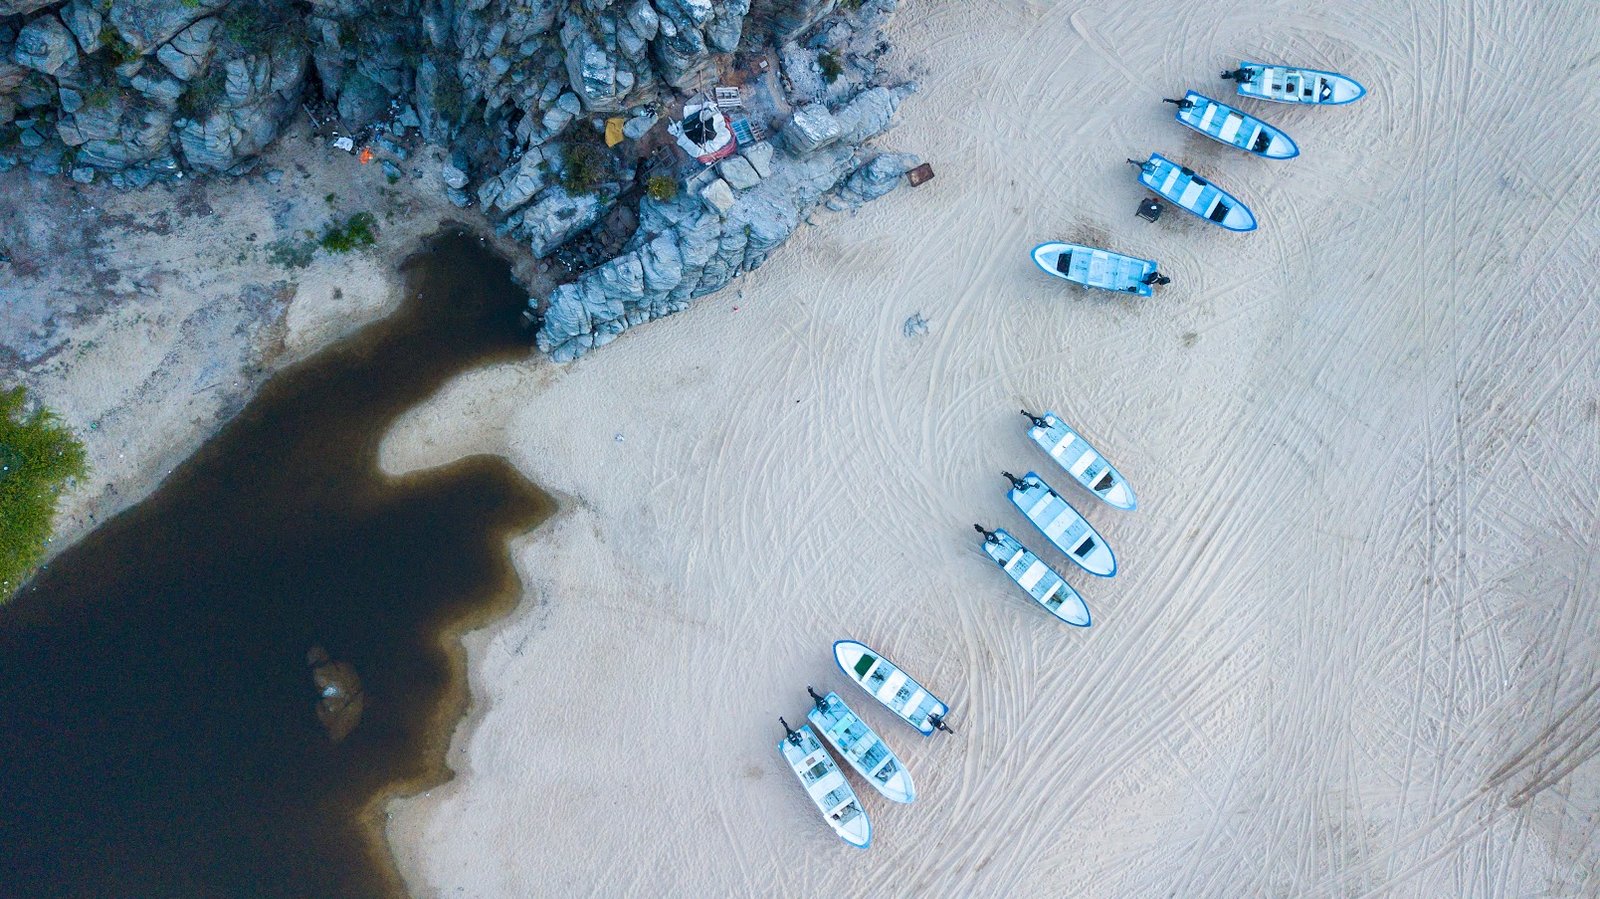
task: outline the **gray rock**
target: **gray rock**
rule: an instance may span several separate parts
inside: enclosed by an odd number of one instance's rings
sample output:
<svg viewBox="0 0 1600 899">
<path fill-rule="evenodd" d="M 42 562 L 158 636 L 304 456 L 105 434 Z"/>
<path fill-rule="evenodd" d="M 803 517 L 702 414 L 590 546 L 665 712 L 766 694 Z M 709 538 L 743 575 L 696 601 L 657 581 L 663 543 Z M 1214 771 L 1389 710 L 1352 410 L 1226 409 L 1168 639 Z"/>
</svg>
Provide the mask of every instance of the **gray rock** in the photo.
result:
<svg viewBox="0 0 1600 899">
<path fill-rule="evenodd" d="M 0 18 L 17 15 L 23 15 L 51 5 L 59 0 L 0 0 Z"/>
<path fill-rule="evenodd" d="M 31 21 L 21 29 L 12 52 L 12 60 L 18 64 L 52 76 L 77 59 L 78 53 L 76 43 L 71 33 L 55 15 L 45 15 Z"/>
<path fill-rule="evenodd" d="M 163 105 L 174 105 L 184 90 L 182 82 L 170 77 L 156 77 L 142 72 L 130 79 L 130 86 L 136 91 Z M 152 71 L 161 72 L 160 68 Z"/>
<path fill-rule="evenodd" d="M 712 181 L 701 190 L 700 197 L 707 207 L 719 215 L 727 212 L 735 204 L 735 197 L 729 183 L 719 178 Z"/>
<path fill-rule="evenodd" d="M 797 155 L 807 155 L 837 142 L 845 132 L 843 126 L 826 108 L 819 104 L 810 104 L 795 110 L 789 123 L 782 129 L 781 136 L 787 148 Z"/>
<path fill-rule="evenodd" d="M 905 172 L 921 161 L 913 155 L 881 154 L 856 168 L 845 181 L 839 191 L 837 208 L 853 207 L 885 195 L 900 186 Z"/>
<path fill-rule="evenodd" d="M 624 123 L 623 130 L 624 136 L 630 140 L 638 140 L 644 137 L 659 121 L 659 117 L 652 114 L 631 117 Z"/>
<path fill-rule="evenodd" d="M 764 178 L 770 175 L 774 151 L 770 142 L 761 141 L 745 146 L 741 150 L 741 154 L 760 177 Z"/>
<path fill-rule="evenodd" d="M 705 29 L 707 44 L 717 52 L 730 53 L 736 50 L 740 42 L 745 17 L 748 13 L 751 5 L 750 0 L 725 0 L 716 11 L 715 17 Z"/>
<path fill-rule="evenodd" d="M 511 211 L 530 201 L 554 179 L 553 166 L 546 163 L 546 151 L 550 152 L 552 158 L 558 158 L 558 147 L 533 148 L 517 162 L 499 175 L 480 186 L 478 193 L 479 204 L 486 210 L 493 208 L 503 211 Z"/>
<path fill-rule="evenodd" d="M 891 124 L 902 94 L 883 87 L 874 87 L 858 95 L 834 114 L 841 128 L 843 139 L 852 143 L 860 143 L 885 131 Z"/>
<path fill-rule="evenodd" d="M 449 188 L 446 192 L 447 199 L 455 206 L 459 208 L 466 208 L 471 205 L 472 197 L 463 190 L 455 188 Z"/>
<path fill-rule="evenodd" d="M 95 179 L 97 172 L 93 167 L 87 166 L 78 166 L 71 169 L 70 174 L 71 179 L 76 182 L 85 185 L 92 184 Z"/>
<path fill-rule="evenodd" d="M 385 173 L 387 180 L 392 183 L 396 182 L 402 178 L 403 174 L 402 170 L 392 161 L 388 159 L 383 159 L 380 164 L 382 169 Z"/>
<path fill-rule="evenodd" d="M 265 173 L 265 180 L 272 185 L 279 185 L 285 179 L 285 172 L 281 169 L 271 169 Z"/>
<path fill-rule="evenodd" d="M 219 21 L 211 16 L 197 21 L 173 37 L 169 43 L 162 46 L 156 51 L 156 59 L 179 80 L 190 81 L 205 69 L 213 53 L 215 32 Z"/>
<path fill-rule="evenodd" d="M 389 95 L 383 87 L 358 71 L 351 71 L 341 85 L 338 106 L 339 115 L 347 127 L 357 128 L 376 122 L 387 110 Z"/>
<path fill-rule="evenodd" d="M 168 42 L 194 22 L 209 15 L 227 5 L 229 0 L 115 0 L 110 9 L 109 20 L 129 46 L 142 54 Z"/>
<path fill-rule="evenodd" d="M 761 177 L 747 160 L 741 156 L 736 155 L 723 160 L 718 166 L 719 173 L 729 186 L 736 190 L 743 190 L 753 187 L 760 182 Z"/>
<path fill-rule="evenodd" d="M 88 0 L 73 0 L 59 11 L 62 20 L 74 37 L 83 53 L 92 53 L 99 49 L 101 42 L 101 32 L 104 20 L 100 10 Z"/>
<path fill-rule="evenodd" d="M 526 241 L 536 257 L 542 257 L 550 253 L 572 236 L 594 224 L 603 212 L 602 204 L 596 194 L 569 195 L 560 185 L 552 185 L 543 192 L 535 203 L 516 213 L 510 230 Z"/>
<path fill-rule="evenodd" d="M 450 189 L 461 190 L 465 188 L 469 180 L 467 174 L 453 165 L 446 163 L 441 166 L 441 178 Z"/>
</svg>

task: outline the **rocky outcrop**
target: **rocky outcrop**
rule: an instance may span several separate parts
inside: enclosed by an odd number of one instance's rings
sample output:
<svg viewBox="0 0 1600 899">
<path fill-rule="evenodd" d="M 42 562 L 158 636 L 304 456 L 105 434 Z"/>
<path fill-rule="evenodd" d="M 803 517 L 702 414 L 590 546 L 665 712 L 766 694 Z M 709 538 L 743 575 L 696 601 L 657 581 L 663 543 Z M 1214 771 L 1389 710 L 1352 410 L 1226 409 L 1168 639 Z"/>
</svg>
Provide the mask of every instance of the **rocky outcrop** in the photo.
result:
<svg viewBox="0 0 1600 899">
<path fill-rule="evenodd" d="M 831 196 L 842 208 L 884 195 L 899 183 L 904 172 L 918 163 L 914 156 L 875 154 L 858 146 L 886 129 L 900 100 L 910 89 L 872 88 L 850 99 L 834 112 L 825 112 L 838 133 L 819 146 L 810 138 L 811 126 L 798 113 L 780 136 L 783 150 L 760 142 L 718 168 L 723 176 L 710 180 L 696 193 L 686 193 L 668 201 L 644 200 L 640 207 L 638 230 L 622 254 L 554 291 L 548 298 L 536 342 L 556 361 L 569 361 L 613 340 L 631 326 L 680 311 L 693 299 L 719 290 L 737 275 L 760 266 L 818 204 Z M 757 181 L 738 191 L 726 175 L 730 169 L 743 184 L 745 171 Z M 798 126 L 809 133 L 806 139 L 789 139 L 787 131 Z"/>
<path fill-rule="evenodd" d="M 408 176 L 406 139 L 447 146 L 448 163 L 432 169 L 456 206 L 480 205 L 500 231 L 568 271 L 571 282 L 534 304 L 543 315 L 538 344 L 561 360 L 611 340 L 626 327 L 673 312 L 761 263 L 819 203 L 842 209 L 883 195 L 898 185 L 909 158 L 864 150 L 862 144 L 888 127 L 905 90 L 876 63 L 887 46 L 878 30 L 896 0 L 859 0 L 842 10 L 831 0 L 476 0 L 0 0 L 0 172 L 19 165 L 82 182 L 134 187 L 189 172 L 243 174 L 303 104 L 315 120 L 375 152 L 391 180 Z M 747 146 L 708 170 L 662 139 L 661 120 L 679 118 L 685 99 L 720 83 L 745 85 L 737 115 Z M 777 133 L 773 140 L 749 140 L 762 131 Z"/>
</svg>

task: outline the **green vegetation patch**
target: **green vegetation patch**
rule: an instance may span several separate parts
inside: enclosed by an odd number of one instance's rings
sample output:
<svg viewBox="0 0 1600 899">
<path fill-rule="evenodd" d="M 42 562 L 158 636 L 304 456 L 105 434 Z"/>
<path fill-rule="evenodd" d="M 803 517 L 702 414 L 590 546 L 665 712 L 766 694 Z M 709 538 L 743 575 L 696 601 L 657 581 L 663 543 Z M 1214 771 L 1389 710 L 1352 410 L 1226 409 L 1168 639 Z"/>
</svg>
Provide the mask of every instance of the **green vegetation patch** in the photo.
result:
<svg viewBox="0 0 1600 899">
<path fill-rule="evenodd" d="M 575 196 L 594 192 L 598 186 L 608 180 L 611 164 L 610 154 L 597 143 L 592 141 L 573 140 L 562 146 L 563 164 L 560 183 L 568 193 Z"/>
<path fill-rule="evenodd" d="M 331 253 L 342 253 L 361 248 L 370 247 L 376 242 L 376 219 L 370 212 L 359 212 L 349 217 L 343 224 L 335 223 L 328 225 L 319 241 L 321 247 Z"/>
<path fill-rule="evenodd" d="M 819 54 L 818 62 L 821 72 L 829 83 L 833 83 L 839 78 L 843 71 L 842 63 L 837 52 L 829 50 Z"/>
<path fill-rule="evenodd" d="M 665 175 L 653 175 L 647 180 L 646 191 L 649 197 L 660 202 L 670 201 L 677 195 L 679 187 L 676 179 Z"/>
<path fill-rule="evenodd" d="M 88 469 L 83 446 L 52 412 L 42 408 L 26 415 L 26 390 L 20 386 L 0 391 L 0 602 L 9 597 L 37 565 L 51 532 L 60 489 L 68 479 L 85 477 Z"/>
</svg>

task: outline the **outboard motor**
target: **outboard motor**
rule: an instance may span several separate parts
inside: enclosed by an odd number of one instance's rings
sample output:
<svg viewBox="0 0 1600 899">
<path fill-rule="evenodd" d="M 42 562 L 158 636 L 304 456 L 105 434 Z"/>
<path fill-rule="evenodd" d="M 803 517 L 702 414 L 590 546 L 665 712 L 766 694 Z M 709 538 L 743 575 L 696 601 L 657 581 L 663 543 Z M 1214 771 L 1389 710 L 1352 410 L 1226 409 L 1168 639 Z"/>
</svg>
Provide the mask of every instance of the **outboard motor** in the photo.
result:
<svg viewBox="0 0 1600 899">
<path fill-rule="evenodd" d="M 784 718 L 780 716 L 779 720 L 786 732 L 786 739 L 796 747 L 802 747 L 802 741 L 799 733 L 791 728 L 789 726 Z"/>
<path fill-rule="evenodd" d="M 935 714 L 929 716 L 929 723 L 933 725 L 936 730 L 952 734 L 956 733 L 945 721 L 943 715 Z"/>
<path fill-rule="evenodd" d="M 1161 102 L 1173 104 L 1180 110 L 1186 110 L 1191 108 L 1195 105 L 1194 102 L 1186 98 L 1180 99 L 1163 98 Z"/>
<path fill-rule="evenodd" d="M 975 530 L 984 536 L 986 543 L 992 542 L 996 542 L 998 539 L 996 532 L 985 529 L 979 524 L 973 524 Z"/>
<path fill-rule="evenodd" d="M 1014 489 L 1026 489 L 1027 483 L 1025 479 L 1018 478 L 1009 472 L 1003 471 L 1002 475 L 1008 479 Z"/>
<path fill-rule="evenodd" d="M 1035 427 L 1046 428 L 1049 426 L 1048 421 L 1044 418 L 1033 415 L 1026 410 L 1019 410 L 1021 414 L 1028 418 Z"/>
<path fill-rule="evenodd" d="M 824 709 L 826 701 L 824 697 L 819 695 L 809 684 L 806 689 L 818 709 Z"/>
<path fill-rule="evenodd" d="M 1220 74 L 1223 79 L 1233 81 L 1240 84 L 1246 84 L 1253 80 L 1254 73 L 1250 68 L 1242 67 L 1235 70 L 1225 71 Z"/>
</svg>

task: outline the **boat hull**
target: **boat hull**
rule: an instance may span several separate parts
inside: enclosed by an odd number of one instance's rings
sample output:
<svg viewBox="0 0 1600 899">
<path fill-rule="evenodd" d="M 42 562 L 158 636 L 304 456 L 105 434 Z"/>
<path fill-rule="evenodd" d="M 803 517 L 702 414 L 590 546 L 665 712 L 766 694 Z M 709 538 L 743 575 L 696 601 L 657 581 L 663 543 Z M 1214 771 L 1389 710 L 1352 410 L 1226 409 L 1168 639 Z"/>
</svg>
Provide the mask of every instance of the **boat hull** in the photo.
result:
<svg viewBox="0 0 1600 899">
<path fill-rule="evenodd" d="M 909 772 L 876 732 L 848 707 L 836 693 L 830 692 L 808 714 L 808 720 L 860 777 L 886 798 L 899 803 L 912 803 L 916 796 Z"/>
<path fill-rule="evenodd" d="M 1154 288 L 1143 280 L 1157 271 L 1157 262 L 1081 245 L 1057 242 L 1046 242 L 1034 247 L 1031 257 L 1041 269 L 1051 276 L 1084 286 L 1145 297 L 1151 296 Z"/>
<path fill-rule="evenodd" d="M 1152 153 L 1148 161 L 1141 166 L 1139 180 L 1149 189 L 1196 216 L 1231 231 L 1248 232 L 1257 229 L 1257 222 L 1252 212 L 1240 200 L 1188 169 L 1158 154 Z"/>
<path fill-rule="evenodd" d="M 1287 159 L 1297 157 L 1300 151 L 1294 141 L 1280 129 L 1221 102 L 1191 90 L 1184 97 L 1187 107 L 1181 106 L 1176 113 L 1176 121 L 1216 141 L 1267 159 Z"/>
<path fill-rule="evenodd" d="M 993 539 L 983 539 L 981 548 L 1025 593 L 1054 617 L 1072 626 L 1085 627 L 1092 625 L 1088 607 L 1082 598 L 1063 578 L 1003 529 L 996 529 Z"/>
<path fill-rule="evenodd" d="M 1046 412 L 1042 417 L 1046 422 L 1045 426 L 1030 425 L 1029 437 L 1083 487 L 1106 504 L 1125 511 L 1134 511 L 1137 507 L 1137 499 L 1130 485 L 1122 474 L 1084 438 L 1052 412 Z"/>
<path fill-rule="evenodd" d="M 1024 487 L 1012 487 L 1008 492 L 1009 499 L 1062 553 L 1086 571 L 1099 577 L 1113 577 L 1117 571 L 1117 562 L 1108 544 L 1092 525 L 1034 472 L 1030 471 L 1023 479 Z"/>
<path fill-rule="evenodd" d="M 803 725 L 796 732 L 799 746 L 786 737 L 778 741 L 778 750 L 827 822 L 843 840 L 856 847 L 866 849 L 871 843 L 871 824 L 849 784 L 809 725 Z"/>
<path fill-rule="evenodd" d="M 1268 101 L 1301 105 L 1340 105 L 1352 103 L 1366 95 L 1366 89 L 1358 81 L 1338 73 L 1245 61 L 1241 61 L 1239 68 L 1251 71 L 1253 77 L 1249 82 L 1238 83 L 1236 88 L 1239 95 Z"/>
<path fill-rule="evenodd" d="M 836 662 L 844 674 L 901 719 L 928 737 L 937 729 L 931 717 L 948 715 L 949 707 L 876 651 L 857 641 L 841 640 L 833 644 Z"/>
</svg>

